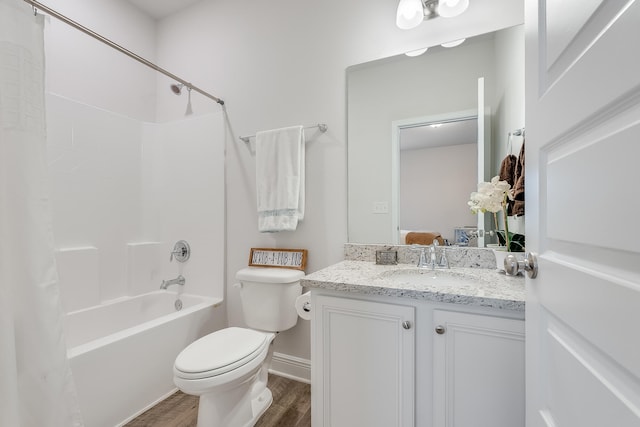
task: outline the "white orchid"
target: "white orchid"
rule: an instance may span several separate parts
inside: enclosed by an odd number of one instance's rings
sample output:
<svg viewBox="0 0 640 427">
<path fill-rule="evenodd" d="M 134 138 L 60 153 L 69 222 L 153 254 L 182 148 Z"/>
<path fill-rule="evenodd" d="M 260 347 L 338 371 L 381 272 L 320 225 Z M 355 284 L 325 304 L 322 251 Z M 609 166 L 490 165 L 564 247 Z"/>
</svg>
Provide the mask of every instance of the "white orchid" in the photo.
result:
<svg viewBox="0 0 640 427">
<path fill-rule="evenodd" d="M 512 199 L 512 193 L 510 184 L 505 181 L 500 181 L 499 176 L 495 176 L 488 182 L 480 182 L 478 185 L 478 191 L 471 193 L 468 204 L 474 214 L 488 212 L 493 213 L 496 226 L 496 230 L 499 230 L 496 213 L 502 211 L 504 216 L 504 222 L 506 247 L 510 249 L 510 239 L 507 222 L 507 214 L 506 210 L 507 202 L 507 198 Z"/>
<path fill-rule="evenodd" d="M 478 191 L 471 193 L 470 199 L 468 203 L 473 213 L 483 212 L 489 212 L 496 213 L 502 211 L 505 203 L 506 203 L 505 196 L 508 195 L 511 186 L 505 181 L 500 181 L 498 176 L 491 178 L 491 182 L 480 182 L 478 185 Z"/>
</svg>

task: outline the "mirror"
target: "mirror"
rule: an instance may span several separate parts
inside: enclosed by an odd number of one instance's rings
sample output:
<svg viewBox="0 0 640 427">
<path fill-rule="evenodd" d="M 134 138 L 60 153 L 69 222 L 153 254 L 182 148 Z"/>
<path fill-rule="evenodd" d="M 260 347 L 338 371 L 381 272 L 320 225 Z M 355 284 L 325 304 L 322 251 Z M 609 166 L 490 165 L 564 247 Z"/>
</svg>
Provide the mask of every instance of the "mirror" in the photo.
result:
<svg viewBox="0 0 640 427">
<path fill-rule="evenodd" d="M 397 170 L 391 172 L 398 177 L 397 196 L 392 198 L 391 210 L 397 206 L 397 221 L 391 225 L 400 230 L 398 242 L 407 243 L 406 237 L 409 232 L 423 232 L 440 233 L 448 242 L 453 242 L 456 237 L 455 233 L 447 233 L 465 224 L 477 230 L 477 224 L 465 222 L 470 220 L 468 212 L 458 207 L 467 204 L 470 189 L 476 185 L 478 178 L 478 125 L 477 112 L 468 113 L 458 114 L 449 121 L 426 118 L 417 120 L 399 128 L 398 134 L 399 156 Z M 423 194 L 425 183 L 435 183 L 437 194 L 432 197 L 415 196 Z M 434 210 L 434 203 L 437 199 L 438 208 Z"/>
<path fill-rule="evenodd" d="M 419 57 L 396 56 L 347 68 L 348 162 L 348 221 L 349 243 L 402 243 L 400 230 L 437 231 L 450 242 L 455 241 L 455 228 L 478 224 L 478 218 L 470 212 L 466 202 L 480 179 L 487 181 L 498 173 L 499 164 L 510 149 L 517 156 L 522 138 L 512 138 L 509 148 L 509 133 L 524 126 L 524 33 L 521 25 L 468 39 L 456 48 L 433 47 Z M 402 140 L 399 123 L 411 128 L 416 126 L 407 124 L 419 120 L 435 123 L 438 118 L 447 123 L 458 120 L 462 115 L 478 116 L 478 81 L 484 77 L 484 105 L 480 105 L 480 132 L 485 138 L 484 146 L 477 148 L 475 157 L 467 152 L 447 159 L 439 159 L 437 176 L 413 176 L 408 169 L 421 169 L 402 165 L 401 157 L 417 160 L 417 153 L 403 155 L 399 148 Z M 466 198 L 448 201 L 445 183 L 467 176 Z M 409 207 L 400 207 L 400 198 L 412 199 L 430 212 L 430 217 L 423 220 Z M 447 216 L 456 222 L 446 224 L 436 218 L 446 216 L 446 212 L 456 212 Z M 437 148 L 429 148 L 433 153 L 421 153 L 421 157 L 435 159 Z M 405 172 L 402 181 L 414 184 L 410 187 L 401 184 L 401 170 Z M 408 216 L 413 216 L 412 223 L 402 221 Z M 486 231 L 492 222 L 487 219 Z M 471 183 L 469 176 L 476 177 Z"/>
</svg>

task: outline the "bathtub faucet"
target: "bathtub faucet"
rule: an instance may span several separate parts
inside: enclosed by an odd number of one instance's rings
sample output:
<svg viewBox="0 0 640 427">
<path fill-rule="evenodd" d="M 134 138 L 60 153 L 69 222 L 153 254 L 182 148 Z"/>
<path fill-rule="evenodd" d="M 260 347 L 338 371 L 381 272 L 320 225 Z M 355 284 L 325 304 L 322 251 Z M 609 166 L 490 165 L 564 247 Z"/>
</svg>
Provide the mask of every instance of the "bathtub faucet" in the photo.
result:
<svg viewBox="0 0 640 427">
<path fill-rule="evenodd" d="M 160 289 L 166 289 L 171 285 L 177 284 L 183 286 L 184 286 L 185 282 L 185 278 L 181 275 L 180 274 L 177 278 L 169 280 L 163 280 Z"/>
</svg>

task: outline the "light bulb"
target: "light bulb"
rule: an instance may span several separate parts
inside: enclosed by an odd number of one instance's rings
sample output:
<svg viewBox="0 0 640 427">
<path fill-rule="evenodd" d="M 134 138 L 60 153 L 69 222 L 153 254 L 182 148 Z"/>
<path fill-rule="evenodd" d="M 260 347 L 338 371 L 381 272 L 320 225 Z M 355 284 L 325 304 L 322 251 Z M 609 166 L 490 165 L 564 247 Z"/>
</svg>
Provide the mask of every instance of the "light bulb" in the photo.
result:
<svg viewBox="0 0 640 427">
<path fill-rule="evenodd" d="M 466 11 L 469 5 L 469 0 L 440 0 L 437 9 L 439 16 L 447 18 L 450 17 L 454 17 L 459 15 Z"/>
<path fill-rule="evenodd" d="M 421 0 L 400 0 L 397 10 L 396 25 L 401 29 L 411 29 L 416 27 L 423 21 L 424 17 L 422 2 Z"/>
</svg>

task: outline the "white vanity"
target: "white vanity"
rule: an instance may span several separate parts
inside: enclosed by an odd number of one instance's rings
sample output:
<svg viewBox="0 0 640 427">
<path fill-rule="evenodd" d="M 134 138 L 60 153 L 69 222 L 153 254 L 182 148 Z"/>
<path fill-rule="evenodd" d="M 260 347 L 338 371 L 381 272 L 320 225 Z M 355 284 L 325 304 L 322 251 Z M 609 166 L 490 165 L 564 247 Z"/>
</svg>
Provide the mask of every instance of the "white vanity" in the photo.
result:
<svg viewBox="0 0 640 427">
<path fill-rule="evenodd" d="M 495 263 L 492 252 L 480 249 L 447 249 L 451 270 L 418 270 L 414 264 L 378 265 L 374 263 L 376 245 L 347 245 L 346 260 L 307 276 L 301 284 L 311 290 L 312 318 L 312 420 L 313 426 L 350 427 L 382 427 L 405 426 L 434 427 L 524 427 L 525 390 L 524 385 L 524 278 L 508 277 L 489 267 Z M 400 262 L 410 261 L 412 253 L 400 254 Z"/>
</svg>

